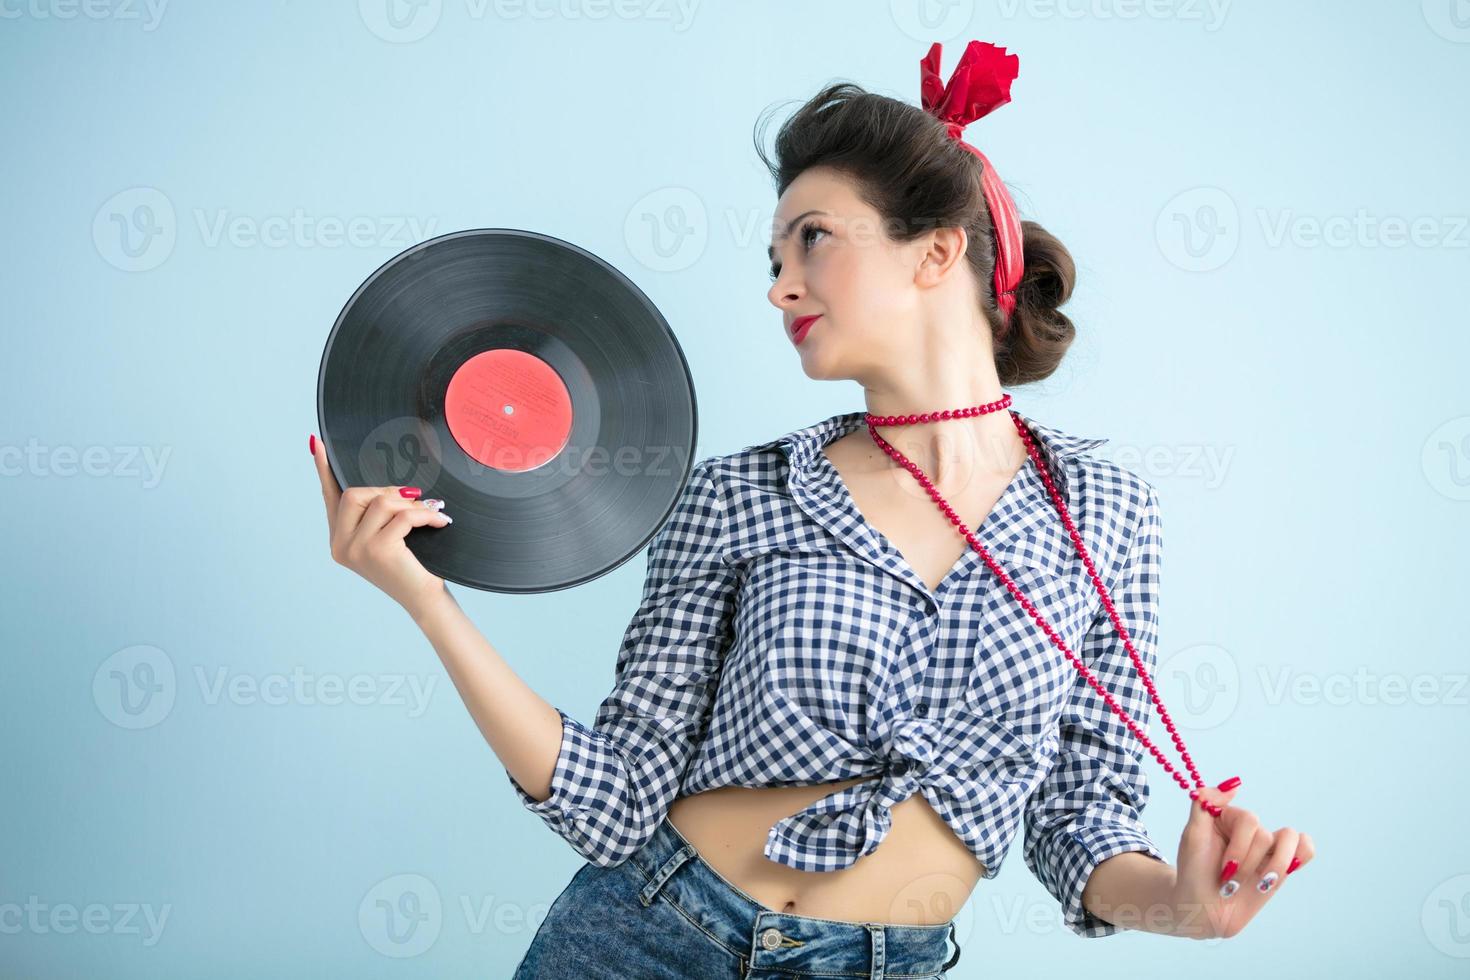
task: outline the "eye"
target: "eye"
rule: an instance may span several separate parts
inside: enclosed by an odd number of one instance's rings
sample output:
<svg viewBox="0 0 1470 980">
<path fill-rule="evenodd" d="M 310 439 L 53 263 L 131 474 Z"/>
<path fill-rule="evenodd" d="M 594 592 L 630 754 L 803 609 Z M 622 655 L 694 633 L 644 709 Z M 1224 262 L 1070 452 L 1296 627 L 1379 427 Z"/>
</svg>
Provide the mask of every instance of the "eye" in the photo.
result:
<svg viewBox="0 0 1470 980">
<path fill-rule="evenodd" d="M 799 233 L 799 237 L 805 247 L 809 249 L 812 243 L 809 239 L 817 233 L 830 234 L 828 230 L 815 223 L 804 224 Z M 779 263 L 775 263 L 771 267 L 769 275 L 772 281 L 776 280 L 779 276 L 781 267 Z"/>
</svg>

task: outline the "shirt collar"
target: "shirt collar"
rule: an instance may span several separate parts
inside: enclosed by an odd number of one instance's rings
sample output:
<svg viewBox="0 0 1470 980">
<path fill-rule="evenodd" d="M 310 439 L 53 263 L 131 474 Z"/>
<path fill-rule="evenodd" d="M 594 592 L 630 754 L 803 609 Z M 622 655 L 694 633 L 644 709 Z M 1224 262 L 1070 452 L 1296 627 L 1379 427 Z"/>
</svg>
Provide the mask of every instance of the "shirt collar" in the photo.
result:
<svg viewBox="0 0 1470 980">
<path fill-rule="evenodd" d="M 865 410 L 835 415 L 766 443 L 764 447 L 782 447 L 791 468 L 806 471 L 813 465 L 815 457 L 825 445 L 846 434 L 865 426 Z M 1098 447 L 1108 442 L 1108 438 L 1074 436 L 1052 426 L 1045 425 L 1021 413 L 1017 413 L 1035 438 L 1042 456 L 1065 499 L 1070 503 L 1067 469 L 1062 462 L 1066 458 Z"/>
<path fill-rule="evenodd" d="M 930 601 L 939 601 L 899 553 L 849 505 L 835 469 L 819 457 L 824 446 L 841 436 L 865 426 L 865 411 L 838 414 L 750 449 L 777 448 L 786 456 L 790 467 L 788 487 L 796 504 L 865 559 L 903 580 Z M 1021 494 L 1000 500 L 985 523 L 986 549 L 1012 570 L 1024 565 L 1056 576 L 1065 573 L 1074 560 L 1073 546 L 1054 509 L 1041 480 L 1023 469 L 1019 477 Z M 1072 507 L 1066 460 L 1109 441 L 1104 438 L 1077 437 L 1020 415 L 1033 436 L 1066 505 Z M 973 548 L 961 561 L 961 576 L 969 576 L 982 562 Z"/>
</svg>

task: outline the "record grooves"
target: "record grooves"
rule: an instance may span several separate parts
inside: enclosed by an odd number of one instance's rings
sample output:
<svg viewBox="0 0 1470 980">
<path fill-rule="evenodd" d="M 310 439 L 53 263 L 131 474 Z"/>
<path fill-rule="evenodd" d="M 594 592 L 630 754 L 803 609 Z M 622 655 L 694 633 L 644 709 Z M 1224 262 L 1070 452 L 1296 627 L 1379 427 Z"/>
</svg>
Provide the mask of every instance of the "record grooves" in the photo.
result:
<svg viewBox="0 0 1470 980">
<path fill-rule="evenodd" d="M 443 500 L 455 523 L 445 528 L 415 528 L 406 543 L 429 571 L 457 584 L 508 594 L 565 589 L 608 573 L 639 552 L 666 521 L 692 470 L 697 434 L 697 402 L 686 359 L 670 327 L 650 299 L 617 269 L 584 249 L 544 234 L 512 229 L 477 229 L 446 234 L 411 247 L 377 269 L 348 300 L 327 338 L 318 380 L 318 421 L 330 466 L 340 486 L 414 485 Z"/>
</svg>

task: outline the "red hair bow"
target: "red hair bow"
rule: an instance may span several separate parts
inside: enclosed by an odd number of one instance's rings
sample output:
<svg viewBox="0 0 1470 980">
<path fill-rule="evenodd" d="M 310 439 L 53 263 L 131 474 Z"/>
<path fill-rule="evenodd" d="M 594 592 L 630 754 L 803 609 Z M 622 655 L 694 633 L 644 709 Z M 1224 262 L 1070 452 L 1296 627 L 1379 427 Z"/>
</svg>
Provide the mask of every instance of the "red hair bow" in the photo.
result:
<svg viewBox="0 0 1470 980">
<path fill-rule="evenodd" d="M 1016 304 L 1015 292 L 1023 273 L 1022 238 L 1019 214 L 1009 193 L 984 154 L 960 137 L 965 126 L 1010 102 L 1010 88 L 1019 71 L 1019 58 L 1006 52 L 1004 47 L 971 39 L 947 85 L 939 75 L 941 44 L 935 41 L 921 63 L 921 103 L 924 110 L 945 123 L 949 135 L 982 162 L 982 188 L 990 213 L 996 241 L 996 257 L 993 280 L 996 303 L 1007 325 Z"/>
<path fill-rule="evenodd" d="M 968 44 L 948 84 L 942 82 L 940 75 L 941 44 L 934 41 L 929 52 L 921 61 L 921 92 L 923 109 L 949 124 L 954 137 L 967 125 L 1010 102 L 1010 88 L 1019 71 L 1019 58 L 1014 54 L 1007 54 L 1004 47 L 972 39 Z"/>
</svg>

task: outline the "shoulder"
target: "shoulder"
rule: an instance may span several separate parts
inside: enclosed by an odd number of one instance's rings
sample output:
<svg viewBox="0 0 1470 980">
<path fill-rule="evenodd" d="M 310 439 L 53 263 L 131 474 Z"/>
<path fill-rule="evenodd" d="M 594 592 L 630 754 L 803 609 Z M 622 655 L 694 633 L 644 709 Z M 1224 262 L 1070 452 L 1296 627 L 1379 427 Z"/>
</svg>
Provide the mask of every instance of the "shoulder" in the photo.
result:
<svg viewBox="0 0 1470 980">
<path fill-rule="evenodd" d="M 804 522 L 803 514 L 794 498 L 790 479 L 793 454 L 801 436 L 800 430 L 731 451 L 702 457 L 694 468 L 694 477 L 699 479 L 706 492 L 717 495 L 728 534 L 735 547 L 764 545 L 774 534 L 789 534 Z"/>
<path fill-rule="evenodd" d="M 731 452 L 704 457 L 694 467 L 694 478 L 700 480 L 705 491 L 717 497 L 722 515 L 731 531 L 753 526 L 767 526 L 775 515 L 787 513 L 791 504 L 787 481 L 788 459 L 776 441 Z"/>
<path fill-rule="evenodd" d="M 755 485 L 774 485 L 783 476 L 787 462 L 787 455 L 783 452 L 779 439 L 751 446 L 732 452 L 704 457 L 696 466 L 696 471 L 702 471 L 711 479 L 728 490 Z"/>
<path fill-rule="evenodd" d="M 703 457 L 695 466 L 695 473 L 704 475 L 719 489 L 728 501 L 737 501 L 746 496 L 767 492 L 781 492 L 785 487 L 790 464 L 790 449 L 804 430 L 797 430 L 730 452 Z"/>
<path fill-rule="evenodd" d="M 1137 550 L 1136 543 L 1145 538 L 1157 539 L 1160 534 L 1161 518 L 1159 497 L 1156 486 L 1135 471 L 1114 461 L 1080 453 L 1070 457 L 1073 509 L 1088 542 L 1104 556 L 1112 556 L 1108 562 L 1121 564 Z"/>
<path fill-rule="evenodd" d="M 1141 516 L 1145 509 L 1156 504 L 1157 492 L 1153 484 L 1133 470 L 1113 461 L 1082 453 L 1072 457 L 1079 478 L 1094 505 L 1135 517 Z"/>
<path fill-rule="evenodd" d="M 1091 525 L 1095 532 L 1088 537 L 1105 546 L 1125 542 L 1157 505 L 1157 495 L 1153 486 L 1136 472 L 1109 459 L 1091 454 L 1112 440 L 1106 437 L 1077 435 L 1023 414 L 1025 423 L 1054 456 L 1061 457 L 1057 463 L 1067 483 L 1067 499 L 1075 519 L 1085 527 Z"/>
<path fill-rule="evenodd" d="M 731 492 L 785 492 L 792 466 L 805 470 L 825 447 L 862 428 L 865 411 L 850 411 L 822 418 L 763 441 L 747 445 L 737 451 L 706 457 L 701 461 L 712 477 L 722 481 Z"/>
</svg>

